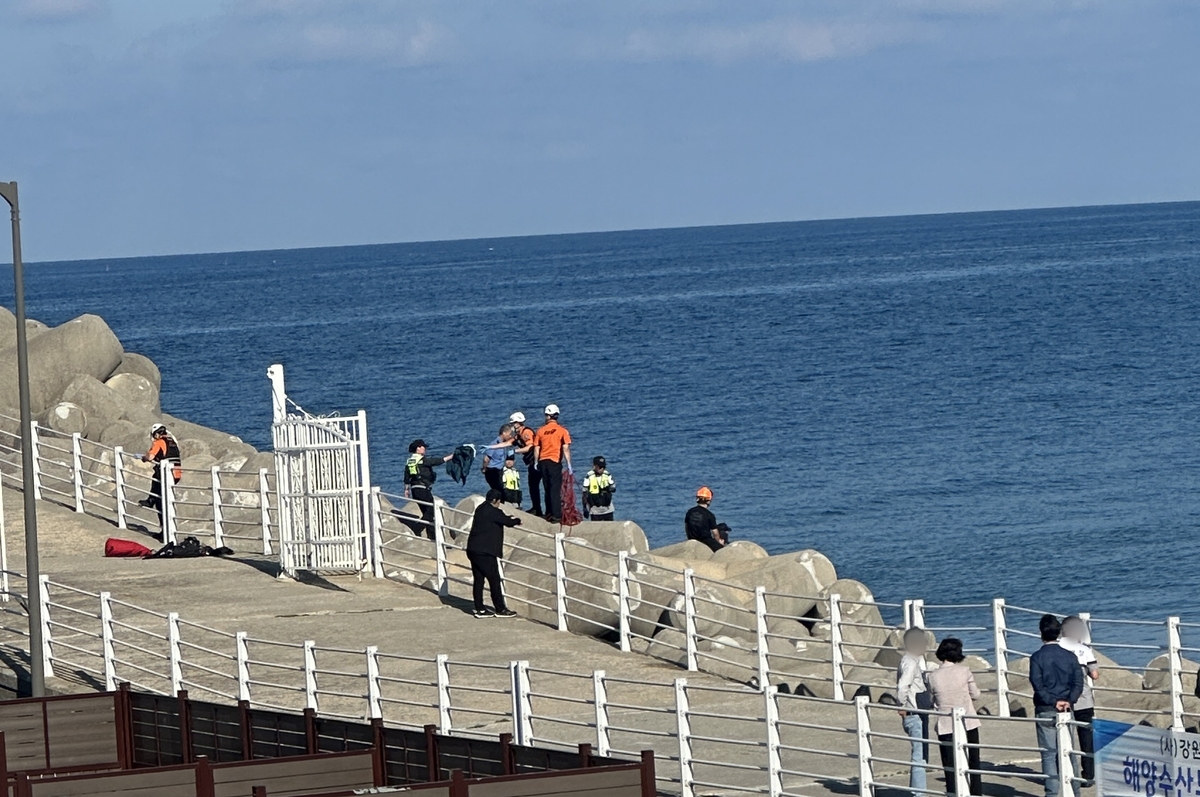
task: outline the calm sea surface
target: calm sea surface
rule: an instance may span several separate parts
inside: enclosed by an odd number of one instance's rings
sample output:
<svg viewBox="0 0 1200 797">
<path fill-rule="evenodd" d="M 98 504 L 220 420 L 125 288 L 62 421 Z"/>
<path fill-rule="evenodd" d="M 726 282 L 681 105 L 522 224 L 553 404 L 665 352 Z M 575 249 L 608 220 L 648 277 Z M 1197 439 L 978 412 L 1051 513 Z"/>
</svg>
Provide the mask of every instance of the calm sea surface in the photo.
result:
<svg viewBox="0 0 1200 797">
<path fill-rule="evenodd" d="M 270 409 L 267 365 L 283 362 L 292 397 L 312 412 L 368 411 L 374 479 L 387 491 L 399 491 L 407 442 L 420 435 L 442 450 L 464 441 L 488 442 L 513 409 L 537 418 L 546 402 L 560 403 L 578 464 L 604 453 L 618 481 L 617 517 L 636 519 L 659 546 L 682 538 L 681 518 L 699 484 L 712 485 L 717 515 L 773 552 L 812 547 L 829 554 L 842 574 L 865 581 L 881 600 L 984 601 L 1001 594 L 1020 605 L 1159 619 L 1172 612 L 1200 618 L 1200 306 L 1200 203 L 683 229 L 30 265 L 27 278 L 30 314 L 54 325 L 87 311 L 105 317 L 128 348 L 151 356 L 164 370 L 164 408 L 268 448 Z M 467 489 L 438 482 L 447 499 L 484 489 L 478 473 Z"/>
</svg>

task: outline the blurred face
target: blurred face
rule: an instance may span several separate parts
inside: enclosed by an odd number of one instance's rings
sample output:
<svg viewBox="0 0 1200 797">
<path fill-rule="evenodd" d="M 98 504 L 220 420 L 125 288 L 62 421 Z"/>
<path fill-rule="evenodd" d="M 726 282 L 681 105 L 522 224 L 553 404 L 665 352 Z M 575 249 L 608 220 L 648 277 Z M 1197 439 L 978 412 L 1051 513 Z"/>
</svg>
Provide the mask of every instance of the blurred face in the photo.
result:
<svg viewBox="0 0 1200 797">
<path fill-rule="evenodd" d="M 510 458 L 505 461 L 505 463 L 506 467 L 510 468 L 514 467 L 514 460 Z"/>
<path fill-rule="evenodd" d="M 914 634 L 906 636 L 904 643 L 905 651 L 910 654 L 917 656 L 923 656 L 927 653 L 928 647 L 928 641 L 923 633 L 921 634 Z"/>
<path fill-rule="evenodd" d="M 423 455 L 425 454 L 427 450 L 425 446 L 418 446 L 416 452 L 417 453 Z"/>
<path fill-rule="evenodd" d="M 600 464 L 594 464 L 594 473 L 601 474 L 605 470 L 604 466 Z"/>
</svg>

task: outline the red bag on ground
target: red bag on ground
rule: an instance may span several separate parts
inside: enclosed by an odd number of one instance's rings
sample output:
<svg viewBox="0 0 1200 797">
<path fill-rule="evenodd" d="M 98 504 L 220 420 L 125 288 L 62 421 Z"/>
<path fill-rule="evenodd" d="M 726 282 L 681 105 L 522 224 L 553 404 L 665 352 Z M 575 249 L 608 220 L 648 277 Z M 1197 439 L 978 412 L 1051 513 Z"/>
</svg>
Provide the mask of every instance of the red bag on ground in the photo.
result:
<svg viewBox="0 0 1200 797">
<path fill-rule="evenodd" d="M 110 538 L 106 540 L 104 551 L 105 557 L 129 557 L 142 558 L 148 556 L 154 552 L 151 549 L 137 542 L 115 538 Z"/>
<path fill-rule="evenodd" d="M 582 514 L 576 503 L 575 479 L 573 473 L 569 472 L 563 474 L 561 493 L 561 502 L 562 510 L 561 525 L 571 527 L 582 522 Z"/>
</svg>

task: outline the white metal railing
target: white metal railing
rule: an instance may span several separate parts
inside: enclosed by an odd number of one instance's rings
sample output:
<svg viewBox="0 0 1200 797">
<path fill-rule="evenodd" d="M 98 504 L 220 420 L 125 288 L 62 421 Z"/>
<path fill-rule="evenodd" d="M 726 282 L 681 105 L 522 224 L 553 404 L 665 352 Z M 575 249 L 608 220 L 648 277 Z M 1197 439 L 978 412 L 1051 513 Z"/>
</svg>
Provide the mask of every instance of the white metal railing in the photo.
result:
<svg viewBox="0 0 1200 797">
<path fill-rule="evenodd" d="M 171 473 L 172 465 L 164 461 L 156 466 L 141 463 L 140 456 L 83 438 L 80 434 L 67 435 L 34 423 L 32 428 L 35 496 L 78 511 L 112 521 L 118 529 L 134 529 L 158 535 L 164 542 L 176 542 L 184 536 L 193 536 L 214 547 L 226 546 L 271 555 L 277 545 L 278 531 L 274 476 L 267 468 L 252 472 L 224 470 L 215 465 L 205 469 L 181 468 L 182 476 L 177 484 Z M 0 482 L 20 488 L 19 420 L 0 414 L 0 458 L 17 470 L 0 469 Z M 159 467 L 162 490 L 162 514 L 140 502 L 150 496 L 155 467 Z"/>
<path fill-rule="evenodd" d="M 775 685 L 759 690 L 683 678 L 661 681 L 533 667 L 529 662 L 474 662 L 382 652 L 375 645 L 360 649 L 325 647 L 315 641 L 285 642 L 216 629 L 113 598 L 43 578 L 39 596 L 47 613 L 46 670 L 109 691 L 125 680 L 153 693 L 174 694 L 182 690 L 218 702 L 248 701 L 249 706 L 287 710 L 311 709 L 324 716 L 381 718 L 391 724 L 417 728 L 430 724 L 451 735 L 490 736 L 499 731 L 511 732 L 518 743 L 570 749 L 586 741 L 601 755 L 632 755 L 647 747 L 656 750 L 660 787 L 690 797 L 711 792 L 781 796 L 852 790 L 867 797 L 880 788 L 907 788 L 911 741 L 901 729 L 896 706 L 881 704 L 862 694 L 849 701 L 783 693 Z M 967 735 L 965 714 L 956 708 L 946 742 L 953 762 L 945 773 L 965 796 L 972 775 L 1006 783 L 1014 793 L 1039 793 L 1042 776 L 1027 765 L 1038 753 L 1034 718 L 982 715 L 978 744 Z M 1054 719 L 1061 794 L 1081 782 L 1071 735 L 1076 724 L 1065 714 Z M 937 732 L 930 731 L 931 762 L 917 765 L 936 776 L 941 770 Z M 983 764 L 972 766 L 973 752 Z"/>
<path fill-rule="evenodd" d="M 776 685 L 836 700 L 849 700 L 858 694 L 877 695 L 893 686 L 899 636 L 906 628 L 921 627 L 939 636 L 961 636 L 992 713 L 1007 718 L 1015 705 L 1032 710 L 1024 662 L 1040 643 L 1036 625 L 1043 611 L 1010 605 L 1003 599 L 974 604 L 938 605 L 915 599 L 896 604 L 849 600 L 838 595 L 796 596 L 700 577 L 682 565 L 674 569 L 644 556 L 602 551 L 560 534 L 520 530 L 502 562 L 508 600 L 526 617 L 553 627 L 608 638 L 623 651 L 637 651 L 671 661 L 688 670 L 707 672 L 760 688 Z M 1098 618 L 1085 614 L 1095 650 L 1119 660 L 1138 656 L 1159 657 L 1163 666 L 1139 666 L 1136 685 L 1131 669 L 1105 661 L 1095 691 L 1099 708 L 1128 717 L 1163 716 L 1179 729 L 1186 718 L 1183 675 L 1196 671 L 1183 655 L 1200 649 L 1183 647 L 1183 634 L 1193 635 L 1200 645 L 1200 624 L 1186 624 L 1173 617 L 1163 621 L 1129 621 Z M 434 540 L 421 535 L 420 502 L 374 490 L 379 568 L 387 575 L 439 592 L 469 595 L 471 580 L 464 554 L 472 516 L 434 499 Z M 780 611 L 798 598 L 816 606 L 816 617 Z M 1115 641 L 1150 632 L 1161 634 L 1161 643 Z M 1127 683 L 1112 682 L 1118 674 Z"/>
<path fill-rule="evenodd" d="M 761 688 L 777 685 L 841 700 L 887 688 L 893 677 L 885 655 L 896 650 L 894 632 L 914 625 L 941 635 L 961 635 L 995 713 L 1007 717 L 1014 705 L 1028 705 L 1031 697 L 1023 672 L 1024 660 L 1040 644 L 1035 628 L 1042 611 L 1008 604 L 1005 600 L 966 605 L 859 603 L 836 595 L 794 596 L 703 578 L 682 567 L 672 568 L 644 556 L 598 550 L 565 536 L 523 531 L 503 566 L 512 601 L 523 615 L 557 628 L 611 638 L 616 646 L 673 661 L 690 671 L 703 671 Z M 168 541 L 192 534 L 207 543 L 271 553 L 277 547 L 273 476 L 263 468 L 256 473 L 184 468 L 180 483 L 163 473 L 163 520 L 137 500 L 149 493 L 153 471 L 125 451 L 34 425 L 35 491 L 43 498 L 111 521 L 119 528 L 157 529 Z M 1164 621 L 1119 620 L 1080 614 L 1091 630 L 1093 648 L 1112 659 L 1100 662 L 1101 678 L 1095 689 L 1098 707 L 1131 720 L 1158 714 L 1176 728 L 1200 718 L 1183 698 L 1192 691 L 1200 650 L 1200 625 L 1171 617 Z M 436 499 L 433 541 L 419 535 L 419 504 L 372 489 L 368 527 L 373 571 L 380 576 L 395 574 L 445 595 L 470 590 L 470 574 L 463 555 L 472 517 Z M 18 421 L 0 414 L 0 459 L 19 459 Z M 817 607 L 817 617 L 797 616 L 779 608 L 801 596 Z M 0 525 L 0 572 L 7 574 L 7 553 Z M 1124 666 L 1139 657 L 1149 660 L 1135 675 Z M 16 479 L 9 467 L 0 478 Z M 58 617 L 70 611 L 49 607 Z M 0 597 L 9 592 L 0 579 Z"/>
</svg>

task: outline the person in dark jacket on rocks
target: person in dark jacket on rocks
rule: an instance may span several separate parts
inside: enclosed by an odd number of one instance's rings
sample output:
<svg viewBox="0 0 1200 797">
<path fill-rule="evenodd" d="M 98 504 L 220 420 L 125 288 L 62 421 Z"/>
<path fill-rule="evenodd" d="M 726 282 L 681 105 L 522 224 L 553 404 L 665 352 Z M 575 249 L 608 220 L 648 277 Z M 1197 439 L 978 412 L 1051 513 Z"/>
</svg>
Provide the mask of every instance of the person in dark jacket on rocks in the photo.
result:
<svg viewBox="0 0 1200 797">
<path fill-rule="evenodd" d="M 521 525 L 520 519 L 509 516 L 499 508 L 504 496 L 500 490 L 490 489 L 485 500 L 475 511 L 466 548 L 466 552 L 472 568 L 474 609 L 473 616 L 477 618 L 500 617 L 513 617 L 517 614 L 506 607 L 499 567 L 499 560 L 503 555 L 505 528 Z M 494 609 L 487 608 L 483 602 L 484 584 L 485 580 L 489 586 Z"/>
<path fill-rule="evenodd" d="M 405 468 L 404 480 L 406 496 L 418 502 L 422 520 L 414 530 L 419 536 L 423 530 L 429 539 L 435 539 L 435 529 L 434 525 L 435 509 L 432 488 L 437 476 L 432 469 L 450 461 L 454 455 L 450 453 L 439 459 L 428 455 L 425 440 L 418 439 L 410 443 L 409 450 L 410 455 Z"/>
<path fill-rule="evenodd" d="M 1033 691 L 1034 707 L 1037 720 L 1036 732 L 1041 754 L 1045 793 L 1048 797 L 1056 797 L 1059 793 L 1058 746 L 1055 722 L 1057 713 L 1070 712 L 1083 693 L 1084 685 L 1083 674 L 1076 655 L 1057 644 L 1062 629 L 1060 621 L 1048 613 L 1041 618 L 1039 626 L 1043 646 L 1029 658 L 1029 678 Z M 1080 786 L 1076 783 L 1074 791 L 1078 796 Z"/>
<path fill-rule="evenodd" d="M 687 538 L 704 543 L 714 552 L 728 544 L 728 531 L 724 524 L 718 524 L 716 516 L 708 509 L 714 495 L 709 487 L 701 487 L 696 494 L 697 505 L 689 509 L 685 516 L 685 527 Z"/>
</svg>

